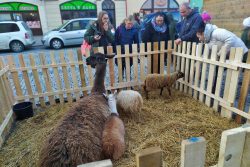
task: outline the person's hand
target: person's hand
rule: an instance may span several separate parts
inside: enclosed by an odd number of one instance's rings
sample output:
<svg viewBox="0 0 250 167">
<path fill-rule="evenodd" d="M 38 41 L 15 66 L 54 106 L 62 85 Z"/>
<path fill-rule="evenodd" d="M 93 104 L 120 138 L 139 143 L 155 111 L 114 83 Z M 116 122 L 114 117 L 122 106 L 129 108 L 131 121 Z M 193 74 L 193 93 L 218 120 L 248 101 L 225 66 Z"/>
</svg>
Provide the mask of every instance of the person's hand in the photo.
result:
<svg viewBox="0 0 250 167">
<path fill-rule="evenodd" d="M 179 38 L 175 40 L 175 44 L 178 45 L 183 41 Z"/>
<path fill-rule="evenodd" d="M 106 31 L 108 31 L 109 25 L 108 27 L 108 23 L 106 23 L 103 25 L 103 29 Z"/>
<path fill-rule="evenodd" d="M 101 36 L 99 35 L 95 35 L 94 38 L 96 41 L 100 40 Z"/>
</svg>

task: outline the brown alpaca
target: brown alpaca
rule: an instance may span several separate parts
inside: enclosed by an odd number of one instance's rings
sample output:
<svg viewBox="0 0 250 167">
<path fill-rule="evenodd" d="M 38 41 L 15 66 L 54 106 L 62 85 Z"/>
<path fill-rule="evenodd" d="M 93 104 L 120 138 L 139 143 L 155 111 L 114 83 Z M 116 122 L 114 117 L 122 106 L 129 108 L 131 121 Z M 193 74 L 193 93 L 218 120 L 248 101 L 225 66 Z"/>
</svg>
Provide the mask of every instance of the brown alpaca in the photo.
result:
<svg viewBox="0 0 250 167">
<path fill-rule="evenodd" d="M 120 158 L 123 154 L 125 151 L 125 140 L 124 142 L 125 129 L 124 125 L 122 121 L 117 115 L 112 113 L 109 117 L 105 124 L 103 134 L 102 140 L 103 148 L 103 152 L 105 156 L 105 158 L 108 158 L 116 160 Z"/>
<path fill-rule="evenodd" d="M 102 160 L 104 156 L 102 152 L 102 134 L 103 128 L 107 119 L 110 114 L 108 103 L 106 99 L 102 95 L 105 91 L 104 81 L 106 70 L 106 64 L 105 55 L 98 53 L 88 58 L 87 59 L 87 64 L 93 66 L 91 67 L 96 67 L 96 75 L 91 95 L 85 97 L 79 101 L 69 110 L 67 114 L 59 124 L 50 135 L 45 143 L 40 155 L 40 161 L 39 165 L 42 167 L 75 167 L 78 165 L 94 161 Z"/>
</svg>

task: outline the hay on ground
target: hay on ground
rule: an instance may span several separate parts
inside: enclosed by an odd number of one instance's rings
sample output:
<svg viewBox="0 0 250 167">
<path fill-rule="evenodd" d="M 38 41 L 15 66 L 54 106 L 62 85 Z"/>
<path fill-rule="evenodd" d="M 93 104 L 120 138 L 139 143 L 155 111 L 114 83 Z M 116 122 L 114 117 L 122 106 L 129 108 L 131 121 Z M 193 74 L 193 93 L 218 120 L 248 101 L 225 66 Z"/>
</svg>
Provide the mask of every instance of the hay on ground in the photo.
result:
<svg viewBox="0 0 250 167">
<path fill-rule="evenodd" d="M 163 150 L 164 163 L 166 167 L 175 167 L 180 166 L 181 141 L 188 138 L 202 136 L 207 140 L 206 166 L 210 166 L 216 164 L 218 160 L 219 148 L 220 140 L 222 131 L 239 126 L 233 122 L 219 116 L 219 114 L 197 101 L 188 96 L 174 90 L 172 97 L 168 96 L 167 91 L 164 91 L 163 96 L 159 97 L 159 91 L 154 92 L 150 92 L 149 100 L 144 99 L 144 105 L 141 113 L 140 114 L 141 118 L 139 123 L 129 117 L 125 117 L 121 113 L 121 117 L 124 122 L 126 133 L 125 137 L 126 143 L 126 151 L 120 160 L 113 162 L 115 167 L 136 167 L 135 156 L 136 152 L 149 147 L 158 146 Z M 36 166 L 39 158 L 39 153 L 42 146 L 47 137 L 72 104 L 63 104 L 50 107 L 42 111 L 37 111 L 36 116 L 20 122 L 17 122 L 13 131 L 0 151 L 0 166 L 9 166 L 32 167 Z"/>
</svg>

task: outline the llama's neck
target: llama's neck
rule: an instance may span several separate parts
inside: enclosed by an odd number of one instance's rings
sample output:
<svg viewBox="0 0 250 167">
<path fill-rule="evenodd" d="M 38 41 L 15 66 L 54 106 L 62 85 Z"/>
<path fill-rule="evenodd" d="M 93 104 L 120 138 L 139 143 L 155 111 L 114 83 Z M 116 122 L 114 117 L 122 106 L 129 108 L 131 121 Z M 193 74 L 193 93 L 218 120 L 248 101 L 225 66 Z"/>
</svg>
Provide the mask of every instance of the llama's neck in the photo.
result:
<svg viewBox="0 0 250 167">
<path fill-rule="evenodd" d="M 106 71 L 106 63 L 102 64 L 97 64 L 96 66 L 96 70 L 94 84 L 92 89 L 91 92 L 93 93 L 97 92 L 95 93 L 105 93 L 105 87 L 104 82 Z"/>
</svg>

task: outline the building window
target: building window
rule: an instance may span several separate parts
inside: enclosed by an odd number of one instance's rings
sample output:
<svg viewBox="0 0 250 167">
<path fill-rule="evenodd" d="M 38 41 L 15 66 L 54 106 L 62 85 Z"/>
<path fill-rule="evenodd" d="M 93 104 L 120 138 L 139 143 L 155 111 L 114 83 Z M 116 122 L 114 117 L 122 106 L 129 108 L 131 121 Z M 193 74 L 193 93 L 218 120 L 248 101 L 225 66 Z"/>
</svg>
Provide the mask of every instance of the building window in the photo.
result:
<svg viewBox="0 0 250 167">
<path fill-rule="evenodd" d="M 116 27 L 115 12 L 115 3 L 111 0 L 104 0 L 102 3 L 102 10 L 107 12 L 109 16 L 110 21 L 113 26 Z"/>
<path fill-rule="evenodd" d="M 175 1 L 177 0 L 148 0 L 142 5 L 141 10 L 142 11 L 146 14 L 154 12 L 163 11 L 163 12 L 170 11 L 174 11 L 178 10 L 179 6 L 179 4 Z"/>
</svg>

